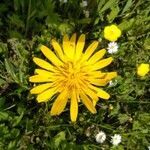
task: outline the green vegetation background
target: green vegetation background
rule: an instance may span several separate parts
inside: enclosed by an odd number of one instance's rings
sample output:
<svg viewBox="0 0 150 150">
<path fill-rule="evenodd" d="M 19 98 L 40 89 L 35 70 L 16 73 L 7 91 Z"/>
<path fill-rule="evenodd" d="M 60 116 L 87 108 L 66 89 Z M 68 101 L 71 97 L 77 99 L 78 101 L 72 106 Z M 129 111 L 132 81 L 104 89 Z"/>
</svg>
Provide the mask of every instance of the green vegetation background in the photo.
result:
<svg viewBox="0 0 150 150">
<path fill-rule="evenodd" d="M 57 149 L 62 150 L 67 149 L 72 150 L 80 149 L 87 150 L 139 150 L 146 150 L 150 144 L 150 117 L 149 113 L 150 107 L 150 75 L 142 78 L 138 77 L 136 73 L 136 68 L 139 63 L 150 63 L 150 0 L 88 0 L 88 7 L 80 7 L 81 0 L 70 0 L 66 3 L 55 0 L 1 0 L 0 3 L 0 150 L 42 150 Z M 78 121 L 74 124 L 70 122 L 68 106 L 64 113 L 58 117 L 51 117 L 49 113 L 52 103 L 42 104 L 37 103 L 34 96 L 30 95 L 29 90 L 32 85 L 28 81 L 28 77 L 32 74 L 35 67 L 32 61 L 32 55 L 40 56 L 39 47 L 40 44 L 45 44 L 49 46 L 49 41 L 54 38 L 61 42 L 63 34 L 66 33 L 70 35 L 75 32 L 79 34 L 83 33 L 87 33 L 87 45 L 94 39 L 101 41 L 99 48 L 107 47 L 108 42 L 103 39 L 103 30 L 105 26 L 116 23 L 123 32 L 122 37 L 118 40 L 119 48 L 119 52 L 114 55 L 114 62 L 111 66 L 107 67 L 110 70 L 116 70 L 119 75 L 117 78 L 117 84 L 111 87 L 107 86 L 106 89 L 111 95 L 110 100 L 106 101 L 100 100 L 97 106 L 98 113 L 95 116 L 91 114 L 80 104 Z M 116 133 L 122 135 L 122 143 L 118 146 L 114 148 L 110 142 L 111 136 Z M 104 131 L 107 136 L 107 140 L 102 144 L 95 143 L 95 135 L 100 130 Z M 90 16 L 86 18 L 84 12 L 89 10 Z"/>
</svg>

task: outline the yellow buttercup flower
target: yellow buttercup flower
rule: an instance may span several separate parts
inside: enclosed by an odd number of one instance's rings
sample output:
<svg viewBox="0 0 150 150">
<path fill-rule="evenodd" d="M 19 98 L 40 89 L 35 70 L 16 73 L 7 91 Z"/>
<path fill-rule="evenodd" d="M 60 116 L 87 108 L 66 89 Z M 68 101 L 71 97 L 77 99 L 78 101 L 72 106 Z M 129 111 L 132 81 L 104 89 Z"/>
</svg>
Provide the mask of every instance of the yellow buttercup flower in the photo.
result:
<svg viewBox="0 0 150 150">
<path fill-rule="evenodd" d="M 148 73 L 150 69 L 150 65 L 148 64 L 143 63 L 139 65 L 137 69 L 137 73 L 138 75 L 143 77 L 144 76 Z"/>
<path fill-rule="evenodd" d="M 62 113 L 66 106 L 67 102 L 70 102 L 70 113 L 71 121 L 76 121 L 78 113 L 78 103 L 81 102 L 85 105 L 90 112 L 94 114 L 96 111 L 95 106 L 99 98 L 105 99 L 109 99 L 110 95 L 101 88 L 101 86 L 104 86 L 113 78 L 117 76 L 117 72 L 103 72 L 99 70 L 107 66 L 112 62 L 113 58 L 111 57 L 104 59 L 102 59 L 107 50 L 103 49 L 95 52 L 98 45 L 98 41 L 93 41 L 87 48 L 85 51 L 83 50 L 85 45 L 85 36 L 83 33 L 76 42 L 76 34 L 73 34 L 70 39 L 65 34 L 63 41 L 62 47 L 53 39 L 50 44 L 53 46 L 54 52 L 46 46 L 42 45 L 40 49 L 44 55 L 50 62 L 50 63 L 40 58 L 34 57 L 33 60 L 40 68 L 34 70 L 36 75 L 30 77 L 28 81 L 35 83 L 40 84 L 31 89 L 31 94 L 37 94 L 37 100 L 40 104 L 40 102 L 46 102 L 51 99 L 52 95 L 56 95 L 57 97 L 52 106 L 50 114 L 52 115 L 58 115 Z"/>
<path fill-rule="evenodd" d="M 104 38 L 110 41 L 112 41 L 112 42 L 117 40 L 121 35 L 121 30 L 115 25 L 109 25 L 111 26 L 106 26 L 104 29 Z"/>
</svg>

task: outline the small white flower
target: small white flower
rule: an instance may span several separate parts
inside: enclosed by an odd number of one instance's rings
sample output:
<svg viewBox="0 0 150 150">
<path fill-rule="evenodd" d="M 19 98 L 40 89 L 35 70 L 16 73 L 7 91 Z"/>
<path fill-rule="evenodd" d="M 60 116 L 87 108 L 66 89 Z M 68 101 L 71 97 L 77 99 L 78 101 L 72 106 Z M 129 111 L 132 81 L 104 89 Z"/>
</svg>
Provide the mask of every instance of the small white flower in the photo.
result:
<svg viewBox="0 0 150 150">
<path fill-rule="evenodd" d="M 81 4 L 79 5 L 82 7 L 86 7 L 88 5 L 86 0 L 83 0 Z"/>
<path fill-rule="evenodd" d="M 109 87 L 113 87 L 113 86 L 117 85 L 117 80 L 111 81 L 113 80 L 109 81 Z"/>
<path fill-rule="evenodd" d="M 111 143 L 116 146 L 121 142 L 121 136 L 118 134 L 116 134 L 110 138 L 113 138 L 111 139 Z"/>
<path fill-rule="evenodd" d="M 103 143 L 106 139 L 106 134 L 102 131 L 101 131 L 94 137 L 96 138 L 96 142 L 101 143 Z"/>
<path fill-rule="evenodd" d="M 148 146 L 148 150 L 150 150 L 150 146 Z"/>
<path fill-rule="evenodd" d="M 83 12 L 86 18 L 89 18 L 89 11 L 84 10 Z"/>
<path fill-rule="evenodd" d="M 111 42 L 108 44 L 108 48 L 106 49 L 108 49 L 108 53 L 112 54 L 117 52 L 118 50 L 118 44 L 115 42 Z"/>
</svg>

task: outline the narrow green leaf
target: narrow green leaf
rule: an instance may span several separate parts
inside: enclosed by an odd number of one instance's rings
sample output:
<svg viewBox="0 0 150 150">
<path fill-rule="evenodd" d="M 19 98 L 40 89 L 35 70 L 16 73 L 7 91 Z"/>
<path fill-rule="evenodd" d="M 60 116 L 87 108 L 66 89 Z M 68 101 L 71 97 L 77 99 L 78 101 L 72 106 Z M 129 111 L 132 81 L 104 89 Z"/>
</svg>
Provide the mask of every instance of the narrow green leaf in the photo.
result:
<svg viewBox="0 0 150 150">
<path fill-rule="evenodd" d="M 113 21 L 117 16 L 120 10 L 118 6 L 114 7 L 113 8 L 112 6 L 111 11 L 110 13 L 107 17 L 110 23 L 113 22 Z"/>
<path fill-rule="evenodd" d="M 20 116 L 16 116 L 13 120 L 13 125 L 12 126 L 14 127 L 18 125 L 22 119 L 24 114 L 24 112 L 22 112 Z"/>
<path fill-rule="evenodd" d="M 58 147 L 59 146 L 61 142 L 65 140 L 65 133 L 66 132 L 62 131 L 56 135 L 55 138 L 54 142 L 56 147 Z"/>
<path fill-rule="evenodd" d="M 6 81 L 0 78 L 0 86 L 6 83 Z"/>
<path fill-rule="evenodd" d="M 122 12 L 122 14 L 128 10 L 132 5 L 133 1 L 131 0 L 127 0 L 126 4 Z"/>
<path fill-rule="evenodd" d="M 6 57 L 5 59 L 5 66 L 8 73 L 16 83 L 18 83 L 18 79 L 14 71 L 14 69 L 12 65 Z"/>
<path fill-rule="evenodd" d="M 105 4 L 106 0 L 99 0 L 98 5 L 98 10 L 99 12 L 104 4 Z"/>
<path fill-rule="evenodd" d="M 5 112 L 0 111 L 0 121 L 8 120 L 9 114 Z"/>
<path fill-rule="evenodd" d="M 121 124 L 122 124 L 128 121 L 129 120 L 129 116 L 126 114 L 119 114 L 118 118 Z"/>
<path fill-rule="evenodd" d="M 101 13 L 110 8 L 113 6 L 115 6 L 113 5 L 119 1 L 113 0 L 109 0 L 102 8 L 100 11 L 100 13 Z"/>
<path fill-rule="evenodd" d="M 118 25 L 119 27 L 122 31 L 125 30 L 129 30 L 132 26 L 134 24 L 135 20 L 133 17 L 132 19 L 128 20 L 121 21 L 123 22 Z"/>
</svg>

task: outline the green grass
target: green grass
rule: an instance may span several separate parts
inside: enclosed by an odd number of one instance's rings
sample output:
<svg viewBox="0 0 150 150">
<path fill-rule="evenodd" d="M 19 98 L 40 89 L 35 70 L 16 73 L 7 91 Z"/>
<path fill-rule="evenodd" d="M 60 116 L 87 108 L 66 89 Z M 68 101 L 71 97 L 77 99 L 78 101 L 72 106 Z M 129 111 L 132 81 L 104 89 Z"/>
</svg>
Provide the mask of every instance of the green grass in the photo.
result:
<svg viewBox="0 0 150 150">
<path fill-rule="evenodd" d="M 142 78 L 138 76 L 136 70 L 138 65 L 142 63 L 150 63 L 150 26 L 149 22 L 150 18 L 150 4 L 149 0 L 107 0 L 89 0 L 86 8 L 79 7 L 81 1 L 77 0 L 70 0 L 66 3 L 60 3 L 59 1 L 49 0 L 40 1 L 30 0 L 15 0 L 11 2 L 8 0 L 0 2 L 0 91 L 0 150 L 17 150 L 58 149 L 62 150 L 66 149 L 97 150 L 101 149 L 110 150 L 146 150 L 150 144 L 150 117 L 149 113 L 150 107 L 150 73 Z M 32 60 L 32 55 L 41 56 L 39 49 L 40 44 L 49 45 L 49 41 L 54 38 L 61 42 L 64 33 L 70 35 L 75 32 L 79 35 L 86 32 L 87 36 L 86 41 L 87 45 L 94 40 L 99 40 L 100 44 L 99 48 L 107 47 L 108 41 L 104 40 L 103 35 L 103 28 L 110 24 L 117 24 L 122 31 L 122 36 L 118 39 L 119 49 L 118 54 L 111 54 L 114 58 L 114 63 L 108 67 L 108 70 L 116 70 L 118 73 L 117 84 L 111 87 L 107 86 L 105 89 L 110 93 L 111 97 L 108 101 L 101 100 L 98 102 L 96 115 L 90 114 L 82 104 L 79 105 L 79 114 L 77 123 L 70 123 L 69 104 L 61 115 L 57 117 L 51 117 L 49 111 L 53 102 L 38 104 L 33 95 L 30 95 L 29 90 L 33 85 L 28 82 L 28 77 L 33 74 L 35 66 Z M 103 144 L 98 144 L 95 140 L 95 135 L 100 130 L 104 131 L 108 137 Z M 115 134 L 120 134 L 122 137 L 122 142 L 115 148 L 110 142 L 111 137 Z M 90 14 L 89 18 L 85 18 L 83 10 L 88 10 Z M 106 57 L 111 55 L 107 53 Z M 113 109 L 109 108 L 113 105 Z"/>
</svg>

